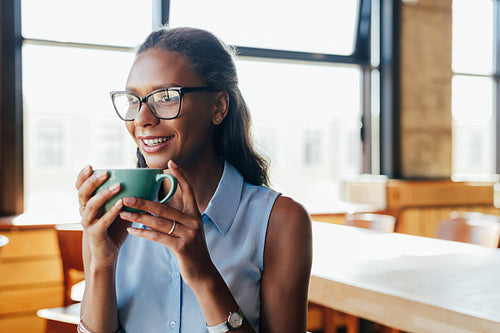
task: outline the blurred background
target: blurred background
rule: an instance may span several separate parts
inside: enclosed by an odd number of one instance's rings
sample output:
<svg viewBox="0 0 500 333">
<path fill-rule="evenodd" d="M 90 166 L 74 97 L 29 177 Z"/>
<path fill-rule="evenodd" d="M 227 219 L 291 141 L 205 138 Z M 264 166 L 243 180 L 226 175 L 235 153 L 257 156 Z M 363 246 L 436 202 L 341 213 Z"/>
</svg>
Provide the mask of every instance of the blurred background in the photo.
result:
<svg viewBox="0 0 500 333">
<path fill-rule="evenodd" d="M 211 31 L 237 50 L 236 63 L 242 92 L 252 112 L 252 132 L 259 150 L 270 159 L 272 187 L 304 204 L 316 221 L 344 224 L 351 212 L 375 212 L 393 215 L 392 229 L 396 232 L 436 238 L 439 223 L 456 211 L 480 212 L 500 217 L 500 83 L 500 0 L 103 0 L 1 0 L 0 5 L 0 209 L 0 246 L 0 332 L 44 332 L 45 322 L 35 314 L 38 309 L 62 305 L 63 286 L 67 280 L 61 269 L 64 251 L 58 247 L 58 225 L 79 221 L 75 182 L 78 171 L 87 166 L 117 168 L 135 166 L 135 145 L 111 106 L 109 91 L 123 89 L 137 47 L 153 29 L 163 25 L 200 27 Z"/>
<path fill-rule="evenodd" d="M 400 165 L 405 152 L 396 152 L 401 143 L 395 143 L 398 121 L 405 121 L 397 113 L 405 97 L 401 97 L 395 72 L 402 67 L 395 42 L 400 33 L 393 28 L 398 22 L 380 18 L 384 14 L 378 1 L 357 0 L 267 1 L 248 2 L 224 0 L 205 1 L 187 0 L 158 1 L 116 0 L 90 0 L 85 2 L 61 0 L 8 0 L 20 6 L 21 51 L 22 87 L 22 110 L 23 164 L 23 212 L 74 208 L 76 200 L 73 184 L 78 170 L 88 164 L 98 167 L 129 167 L 135 164 L 134 145 L 111 107 L 109 91 L 123 88 L 137 46 L 154 27 L 167 23 L 171 26 L 193 26 L 208 29 L 239 50 L 236 60 L 242 92 L 249 105 L 253 119 L 253 133 L 259 148 L 271 161 L 271 180 L 275 188 L 305 204 L 311 212 L 327 212 L 342 208 L 341 180 L 360 174 L 382 174 L 392 177 L 406 176 Z M 438 118 L 451 119 L 447 134 L 454 133 L 444 153 L 449 155 L 448 168 L 423 177 L 437 178 L 473 176 L 486 178 L 496 173 L 495 48 L 494 0 L 454 0 L 452 7 L 453 25 L 442 29 L 451 32 L 452 68 L 445 68 L 452 77 L 450 82 L 440 82 L 439 73 L 412 87 L 420 112 L 430 103 L 440 103 L 440 99 L 451 98 L 451 110 L 443 110 Z M 451 95 L 434 98 L 427 94 L 434 84 L 451 90 Z M 418 1 L 402 1 L 409 7 Z M 414 153 L 420 159 L 426 151 Z M 381 103 L 382 109 L 382 134 L 380 123 Z M 420 114 L 409 110 L 416 118 Z"/>
</svg>

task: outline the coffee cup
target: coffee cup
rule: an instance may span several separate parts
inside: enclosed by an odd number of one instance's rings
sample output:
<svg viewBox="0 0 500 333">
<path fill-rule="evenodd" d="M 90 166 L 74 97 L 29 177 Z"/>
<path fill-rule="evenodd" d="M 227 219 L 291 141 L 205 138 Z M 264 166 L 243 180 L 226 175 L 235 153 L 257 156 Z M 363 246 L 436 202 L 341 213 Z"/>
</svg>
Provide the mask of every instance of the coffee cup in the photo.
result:
<svg viewBox="0 0 500 333">
<path fill-rule="evenodd" d="M 167 178 L 170 182 L 170 189 L 166 195 L 158 201 L 161 203 L 167 203 L 173 196 L 177 188 L 177 181 L 175 177 L 170 174 L 164 174 L 161 169 L 145 168 L 137 168 L 133 169 L 107 169 L 95 170 L 94 173 L 105 171 L 108 175 L 107 179 L 102 185 L 97 188 L 96 193 L 116 183 L 120 183 L 121 187 L 119 193 L 106 202 L 103 207 L 105 213 L 120 199 L 127 197 L 134 197 L 149 200 L 155 200 L 163 180 Z M 141 212 L 137 210 L 129 207 L 123 207 L 124 210 L 135 212 Z"/>
</svg>

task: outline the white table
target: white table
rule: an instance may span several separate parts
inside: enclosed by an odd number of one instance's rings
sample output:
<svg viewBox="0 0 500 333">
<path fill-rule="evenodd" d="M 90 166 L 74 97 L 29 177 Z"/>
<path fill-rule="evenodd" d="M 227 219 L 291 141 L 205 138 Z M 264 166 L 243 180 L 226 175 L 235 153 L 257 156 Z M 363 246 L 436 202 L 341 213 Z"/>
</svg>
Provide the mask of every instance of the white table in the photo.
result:
<svg viewBox="0 0 500 333">
<path fill-rule="evenodd" d="M 313 222 L 313 263 L 309 294 L 311 301 L 392 327 L 411 332 L 465 333 L 470 332 L 500 332 L 500 250 L 473 245 L 394 233 L 383 234 L 357 228 L 317 222 Z"/>
</svg>

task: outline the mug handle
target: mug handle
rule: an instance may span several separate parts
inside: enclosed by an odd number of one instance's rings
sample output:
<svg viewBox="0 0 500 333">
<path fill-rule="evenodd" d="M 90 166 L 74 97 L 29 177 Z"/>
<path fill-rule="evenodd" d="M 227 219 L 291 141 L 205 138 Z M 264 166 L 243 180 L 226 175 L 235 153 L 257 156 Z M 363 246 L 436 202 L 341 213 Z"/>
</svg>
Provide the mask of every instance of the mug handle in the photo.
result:
<svg viewBox="0 0 500 333">
<path fill-rule="evenodd" d="M 171 184 L 169 192 L 166 195 L 161 201 L 160 199 L 160 203 L 165 203 L 169 201 L 172 198 L 176 191 L 177 187 L 177 179 L 173 176 L 170 174 L 158 174 L 156 177 L 156 182 L 158 183 L 162 181 L 163 179 L 167 178 L 169 179 Z"/>
</svg>

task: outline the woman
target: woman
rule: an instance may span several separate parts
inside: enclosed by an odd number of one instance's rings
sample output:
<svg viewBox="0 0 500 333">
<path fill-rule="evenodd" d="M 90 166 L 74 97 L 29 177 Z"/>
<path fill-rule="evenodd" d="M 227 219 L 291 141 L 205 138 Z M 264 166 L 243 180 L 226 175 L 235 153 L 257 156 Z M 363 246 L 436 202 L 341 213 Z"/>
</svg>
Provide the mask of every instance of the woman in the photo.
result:
<svg viewBox="0 0 500 333">
<path fill-rule="evenodd" d="M 127 79 L 126 91 L 111 93 L 115 108 L 138 147 L 139 165 L 166 170 L 178 179 L 179 188 L 173 199 L 167 204 L 133 198 L 121 199 L 105 214 L 100 207 L 120 190 L 119 183 L 93 196 L 96 188 L 106 180 L 106 173 L 94 174 L 90 166 L 81 171 L 76 182 L 84 231 L 83 243 L 86 287 L 82 304 L 80 332 L 115 332 L 120 329 L 129 332 L 224 332 L 231 330 L 242 332 L 304 332 L 306 325 L 306 305 L 312 253 L 310 218 L 305 209 L 294 201 L 266 187 L 268 183 L 266 163 L 253 149 L 250 138 L 248 110 L 239 90 L 236 71 L 230 50 L 211 34 L 198 28 L 159 29 L 152 33 L 140 47 Z M 123 206 L 138 208 L 151 214 L 139 214 L 122 211 Z"/>
</svg>

